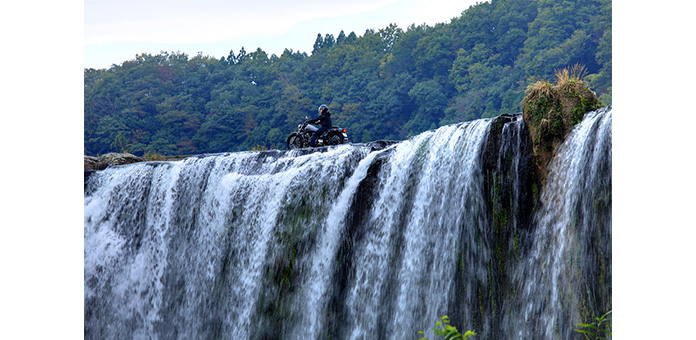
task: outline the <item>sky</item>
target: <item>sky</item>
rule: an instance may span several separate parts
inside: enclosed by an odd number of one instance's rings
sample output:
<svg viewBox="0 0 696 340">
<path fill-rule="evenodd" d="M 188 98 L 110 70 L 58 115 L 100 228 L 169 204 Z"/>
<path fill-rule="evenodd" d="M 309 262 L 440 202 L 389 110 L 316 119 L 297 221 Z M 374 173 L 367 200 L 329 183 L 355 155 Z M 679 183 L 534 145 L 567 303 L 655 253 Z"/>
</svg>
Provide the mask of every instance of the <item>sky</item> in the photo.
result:
<svg viewBox="0 0 696 340">
<path fill-rule="evenodd" d="M 324 36 L 328 33 L 337 37 L 342 29 L 346 34 L 354 32 L 361 37 L 367 29 L 381 29 L 393 22 L 405 31 L 410 24 L 426 24 L 431 26 L 443 22 L 448 23 L 478 1 L 474 0 L 365 0 L 343 1 L 299 0 L 295 1 L 265 0 L 250 1 L 244 0 L 84 0 L 84 68 L 108 68 L 113 64 L 120 64 L 142 53 L 158 54 L 162 51 L 185 53 L 192 57 L 199 53 L 216 58 L 226 57 L 232 50 L 236 55 L 243 46 L 248 53 L 260 48 L 269 54 L 281 55 L 286 48 L 294 51 L 311 53 L 317 34 Z"/>
</svg>

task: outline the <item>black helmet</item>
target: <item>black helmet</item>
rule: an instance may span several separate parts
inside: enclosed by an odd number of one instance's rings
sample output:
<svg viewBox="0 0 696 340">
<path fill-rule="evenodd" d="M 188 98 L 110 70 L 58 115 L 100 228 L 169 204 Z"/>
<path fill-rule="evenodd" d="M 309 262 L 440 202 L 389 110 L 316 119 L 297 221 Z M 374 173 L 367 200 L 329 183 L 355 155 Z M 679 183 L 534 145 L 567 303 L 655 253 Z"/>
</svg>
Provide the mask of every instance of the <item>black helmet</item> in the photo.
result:
<svg viewBox="0 0 696 340">
<path fill-rule="evenodd" d="M 318 111 L 321 114 L 323 111 L 328 109 L 328 106 L 324 104 L 323 104 L 319 106 Z"/>
</svg>

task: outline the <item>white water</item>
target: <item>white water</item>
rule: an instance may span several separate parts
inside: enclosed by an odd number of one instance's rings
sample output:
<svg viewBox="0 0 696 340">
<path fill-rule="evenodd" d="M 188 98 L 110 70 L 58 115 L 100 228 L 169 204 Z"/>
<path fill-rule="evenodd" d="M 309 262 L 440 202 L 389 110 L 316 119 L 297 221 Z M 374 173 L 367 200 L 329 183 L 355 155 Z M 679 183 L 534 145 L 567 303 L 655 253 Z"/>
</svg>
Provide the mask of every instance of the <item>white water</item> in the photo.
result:
<svg viewBox="0 0 696 340">
<path fill-rule="evenodd" d="M 586 279 L 581 271 L 581 262 L 592 256 L 584 248 L 590 233 L 604 233 L 607 239 L 595 239 L 592 246 L 599 247 L 599 243 L 608 243 L 610 259 L 611 229 L 611 220 L 593 221 L 595 198 L 600 191 L 611 191 L 611 133 L 612 111 L 602 109 L 587 114 L 582 122 L 567 136 L 550 165 L 547 183 L 541 195 L 541 208 L 537 211 L 534 222 L 536 226 L 531 254 L 517 269 L 516 278 L 521 284 L 521 320 L 513 320 L 511 313 L 507 320 L 512 324 L 508 336 L 522 338 L 541 337 L 546 339 L 570 337 L 578 322 L 588 323 L 595 320 L 580 315 L 581 294 L 588 288 L 580 281 Z M 609 260 L 609 276 L 611 271 Z"/>
<path fill-rule="evenodd" d="M 311 269 L 309 274 L 303 281 L 301 287 L 303 287 L 300 300 L 306 303 L 303 307 L 305 313 L 295 327 L 292 338 L 301 339 L 314 339 L 320 337 L 317 333 L 322 327 L 322 314 L 327 303 L 327 290 L 329 289 L 332 270 L 332 263 L 336 255 L 339 239 L 343 233 L 345 217 L 356 189 L 365 176 L 369 167 L 375 158 L 381 151 L 370 154 L 361 161 L 338 198 L 332 206 L 325 223 L 325 228 L 320 231 L 321 236 L 318 241 L 318 249 L 311 256 Z"/>
<path fill-rule="evenodd" d="M 462 220 L 476 216 L 467 216 L 466 196 L 480 194 L 471 188 L 478 173 L 478 153 L 483 134 L 487 126 L 487 121 L 478 121 L 461 126 L 449 126 L 423 134 L 398 146 L 379 175 L 383 183 L 378 190 L 380 194 L 372 207 L 364 241 L 355 252 L 355 281 L 351 281 L 346 305 L 351 339 L 373 338 L 379 331 L 380 324 L 387 329 L 386 338 L 401 339 L 411 337 L 420 330 L 428 329 L 447 309 L 451 294 L 454 273 L 456 269 L 457 253 L 453 251 L 462 231 Z M 388 314 L 383 306 L 388 305 Z"/>
<path fill-rule="evenodd" d="M 336 184 L 346 169 L 331 164 L 342 164 L 352 167 L 351 163 L 364 156 L 367 150 L 345 146 L 323 153 L 295 157 L 292 153 L 278 159 L 259 161 L 256 153 L 244 153 L 188 159 L 183 162 L 155 164 L 138 164 L 104 170 L 97 180 L 104 184 L 85 197 L 85 298 L 102 306 L 92 310 L 109 315 L 99 327 L 99 334 L 109 338 L 133 337 L 138 338 L 152 338 L 158 336 L 157 324 L 176 323 L 169 334 L 181 338 L 197 338 L 207 314 L 212 291 L 216 291 L 217 279 L 224 261 L 229 263 L 225 292 L 217 292 L 225 316 L 221 326 L 223 332 L 232 338 L 248 338 L 252 329 L 251 320 L 262 280 L 261 273 L 280 207 L 293 191 L 306 192 L 310 183 Z M 169 311 L 162 312 L 162 298 L 174 299 Z M 140 248 L 132 245 L 141 237 Z M 225 258 L 230 252 L 235 255 L 233 259 Z M 176 287 L 164 287 L 164 281 Z M 169 278 L 162 274 L 169 269 Z M 112 324 L 109 319 L 122 320 Z"/>
<path fill-rule="evenodd" d="M 509 304 L 489 296 L 498 279 L 491 271 L 494 258 L 492 227 L 484 192 L 483 145 L 493 120 L 477 120 L 430 131 L 376 152 L 366 145 L 345 145 L 306 153 L 302 150 L 234 153 L 192 157 L 180 162 L 150 162 L 110 168 L 92 175 L 85 191 L 85 339 L 328 339 L 401 339 L 418 337 L 418 330 L 428 331 L 442 315 L 456 313 L 458 328 L 508 335 L 524 334 L 529 338 L 548 337 L 554 330 L 539 330 L 541 324 L 554 326 L 553 318 L 568 308 L 558 298 L 571 286 L 562 279 L 568 241 L 557 221 L 573 209 L 573 202 L 554 207 L 556 200 L 573 200 L 574 194 L 562 190 L 592 190 L 576 178 L 559 180 L 543 193 L 539 222 L 529 254 L 512 279 L 524 291 Z M 510 162 L 508 177 L 515 198 L 523 188 L 519 174 L 524 125 L 519 117 L 503 125 L 500 144 L 498 164 Z M 584 168 L 592 169 L 591 162 L 568 155 L 569 165 L 553 171 L 550 179 Z M 571 139 L 582 143 L 591 133 L 578 132 Z M 604 117 L 603 129 L 611 131 L 611 112 Z M 512 216 L 517 216 L 519 203 L 511 199 Z"/>
</svg>

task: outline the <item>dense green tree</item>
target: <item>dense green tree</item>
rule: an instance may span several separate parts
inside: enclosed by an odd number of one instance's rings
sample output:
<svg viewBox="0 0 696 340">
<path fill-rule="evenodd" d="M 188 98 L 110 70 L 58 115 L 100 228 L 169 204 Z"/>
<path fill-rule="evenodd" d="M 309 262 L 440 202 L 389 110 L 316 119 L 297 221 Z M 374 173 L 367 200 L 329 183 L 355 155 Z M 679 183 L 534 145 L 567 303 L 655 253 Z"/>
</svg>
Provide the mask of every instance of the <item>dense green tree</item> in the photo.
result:
<svg viewBox="0 0 696 340">
<path fill-rule="evenodd" d="M 403 30 L 393 23 L 388 26 L 384 28 L 379 30 L 379 34 L 382 41 L 383 46 L 383 50 L 388 53 L 391 52 L 392 48 L 394 44 L 403 34 Z"/>
<path fill-rule="evenodd" d="M 341 45 L 341 44 L 345 43 L 347 38 L 344 31 L 342 29 L 336 39 L 336 43 L 337 45 Z"/>
<path fill-rule="evenodd" d="M 404 128 L 409 132 L 409 136 L 417 133 L 428 129 L 432 129 L 437 127 L 436 123 L 442 118 L 447 102 L 442 86 L 436 80 L 430 80 L 417 83 L 408 93 L 417 108 L 413 117 L 406 123 Z"/>
<path fill-rule="evenodd" d="M 352 142 L 366 142 L 377 139 L 401 139 L 441 125 L 519 111 L 525 87 L 531 77 L 549 79 L 557 69 L 580 63 L 587 68 L 587 80 L 605 104 L 611 104 L 612 45 L 611 0 L 492 0 L 471 6 L 450 22 L 434 25 L 411 25 L 404 30 L 393 23 L 381 29 L 369 29 L 361 36 L 341 31 L 336 38 L 330 33 L 318 33 L 310 55 L 286 49 L 280 56 L 268 54 L 260 48 L 250 53 L 244 48 L 218 59 L 198 54 L 192 57 L 180 52 L 162 52 L 155 55 L 143 54 L 107 69 L 84 69 L 84 150 L 87 155 L 126 150 L 136 153 L 184 154 L 246 150 L 256 147 L 283 147 L 285 137 L 307 116 L 315 117 L 318 104 L 329 104 L 336 125 L 347 128 Z"/>
<path fill-rule="evenodd" d="M 322 33 L 318 33 L 317 37 L 313 46 L 312 54 L 315 54 L 319 52 L 320 50 L 324 45 L 324 40 L 321 34 Z"/>
<path fill-rule="evenodd" d="M 431 28 L 423 38 L 419 39 L 412 54 L 418 76 L 422 79 L 431 78 L 436 78 L 441 81 L 448 75 L 456 55 L 454 39 L 447 26 L 439 23 L 435 28 Z"/>
</svg>

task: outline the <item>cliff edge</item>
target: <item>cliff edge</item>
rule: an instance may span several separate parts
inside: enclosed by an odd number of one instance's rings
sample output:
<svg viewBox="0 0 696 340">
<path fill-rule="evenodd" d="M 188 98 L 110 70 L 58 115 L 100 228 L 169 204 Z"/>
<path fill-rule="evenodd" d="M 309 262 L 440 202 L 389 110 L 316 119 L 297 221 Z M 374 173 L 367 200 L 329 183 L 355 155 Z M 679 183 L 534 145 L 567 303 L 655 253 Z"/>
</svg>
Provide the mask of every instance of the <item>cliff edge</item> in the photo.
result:
<svg viewBox="0 0 696 340">
<path fill-rule="evenodd" d="M 533 148 L 540 180 L 544 183 L 547 173 L 548 165 L 557 146 L 562 143 L 567 133 L 571 131 L 574 126 L 582 121 L 585 113 L 596 109 L 602 106 L 595 93 L 591 91 L 587 83 L 583 81 L 581 76 L 571 73 L 567 69 L 556 73 L 556 84 L 545 81 L 538 81 L 528 86 L 526 91 L 526 95 L 523 101 L 523 116 L 533 142 Z"/>
</svg>

